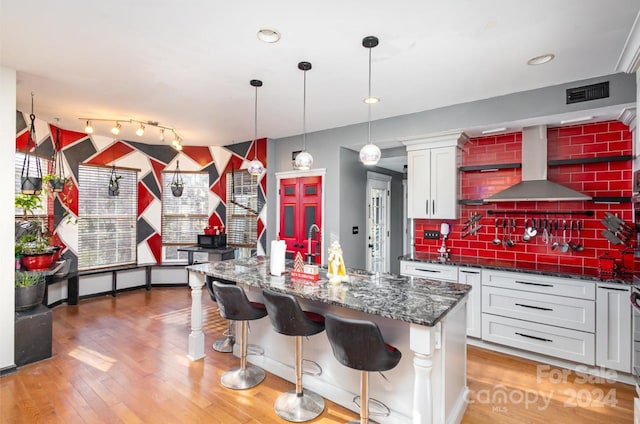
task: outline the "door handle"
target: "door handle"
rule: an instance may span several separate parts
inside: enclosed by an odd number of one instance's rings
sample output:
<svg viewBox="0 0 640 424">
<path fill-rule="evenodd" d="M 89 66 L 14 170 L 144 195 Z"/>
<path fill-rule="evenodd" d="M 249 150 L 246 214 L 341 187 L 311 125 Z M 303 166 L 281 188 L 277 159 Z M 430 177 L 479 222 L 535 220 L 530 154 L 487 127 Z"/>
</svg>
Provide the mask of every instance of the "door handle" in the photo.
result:
<svg viewBox="0 0 640 424">
<path fill-rule="evenodd" d="M 432 200 L 432 215 L 435 215 L 435 200 Z"/>
<path fill-rule="evenodd" d="M 373 248 L 373 244 L 368 244 L 368 247 L 372 249 Z"/>
</svg>

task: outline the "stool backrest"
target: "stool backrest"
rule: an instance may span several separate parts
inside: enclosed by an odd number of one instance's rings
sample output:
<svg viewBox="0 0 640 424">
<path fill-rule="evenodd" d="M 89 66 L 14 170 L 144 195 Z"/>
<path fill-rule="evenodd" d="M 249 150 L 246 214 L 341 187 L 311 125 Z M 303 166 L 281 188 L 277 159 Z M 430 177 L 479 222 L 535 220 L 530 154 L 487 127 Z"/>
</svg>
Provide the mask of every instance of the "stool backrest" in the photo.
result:
<svg viewBox="0 0 640 424">
<path fill-rule="evenodd" d="M 322 332 L 325 324 L 312 321 L 307 317 L 294 296 L 289 294 L 277 292 L 267 289 L 263 289 L 263 296 L 264 302 L 273 327 L 276 332 L 290 336 L 308 336 Z"/>
<path fill-rule="evenodd" d="M 213 280 L 212 286 L 215 297 L 217 300 L 221 316 L 226 319 L 239 321 L 246 320 L 252 320 L 261 318 L 266 315 L 266 310 L 253 307 L 247 297 L 244 290 L 239 286 L 228 284 L 223 284 Z"/>
<path fill-rule="evenodd" d="M 342 364 L 353 369 L 365 371 L 384 371 L 394 368 L 399 362 L 401 358 L 401 352 L 396 349 L 392 349 L 386 344 L 378 327 L 374 322 L 366 320 L 359 320 L 341 317 L 333 314 L 325 314 L 325 320 L 326 332 L 331 345 L 334 356 Z"/>
</svg>

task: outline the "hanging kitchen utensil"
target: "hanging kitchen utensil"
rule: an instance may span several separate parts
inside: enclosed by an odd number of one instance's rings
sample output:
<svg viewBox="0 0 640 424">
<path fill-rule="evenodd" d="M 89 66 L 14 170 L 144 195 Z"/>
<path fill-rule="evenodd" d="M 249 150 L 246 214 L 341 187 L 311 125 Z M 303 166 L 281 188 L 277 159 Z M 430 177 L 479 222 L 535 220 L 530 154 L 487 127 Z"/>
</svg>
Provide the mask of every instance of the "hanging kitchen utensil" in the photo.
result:
<svg viewBox="0 0 640 424">
<path fill-rule="evenodd" d="M 525 217 L 524 224 L 524 229 L 522 238 L 523 242 L 527 242 L 531 239 L 530 238 L 528 231 L 529 226 L 529 222 L 528 218 Z"/>
<path fill-rule="evenodd" d="M 543 242 L 546 246 L 547 245 L 549 244 L 549 240 L 548 223 L 547 219 L 544 219 L 543 228 L 543 237 L 542 235 Z"/>
<path fill-rule="evenodd" d="M 477 233 L 482 227 L 482 225 L 481 224 L 472 228 L 468 231 L 462 234 L 460 238 L 464 238 L 470 235 L 473 235 Z"/>
<path fill-rule="evenodd" d="M 536 236 L 537 234 L 537 230 L 536 219 L 532 219 L 531 222 L 531 226 L 527 228 L 527 232 L 530 238 L 532 238 Z"/>
<path fill-rule="evenodd" d="M 515 237 L 516 226 L 516 222 L 515 218 L 511 220 L 510 226 L 508 223 L 509 229 L 509 237 L 507 242 L 507 246 L 512 248 L 515 244 L 515 240 L 511 238 L 513 234 Z"/>
<path fill-rule="evenodd" d="M 492 242 L 493 245 L 499 245 L 501 242 L 500 237 L 499 239 L 498 234 L 499 220 L 497 217 L 495 220 L 495 237 Z"/>
<path fill-rule="evenodd" d="M 584 246 L 581 243 L 581 236 L 582 224 L 582 220 L 581 220 L 577 222 L 577 227 L 578 241 L 576 249 L 576 251 L 581 252 L 584 250 Z"/>
<path fill-rule="evenodd" d="M 502 243 L 503 247 L 507 247 L 507 240 L 508 242 L 507 233 L 507 218 L 505 217 L 504 216 L 502 225 L 503 227 L 503 232 Z"/>
<path fill-rule="evenodd" d="M 567 243 L 566 234 L 567 224 L 566 220 L 563 220 L 562 226 L 563 230 L 562 232 L 563 236 L 563 242 L 560 248 L 561 252 L 565 253 L 566 252 L 569 250 L 569 244 Z"/>
<path fill-rule="evenodd" d="M 553 223 L 552 232 L 552 239 L 554 240 L 552 244 L 552 250 L 556 250 L 559 246 L 558 235 L 558 231 L 559 227 L 557 218 L 555 219 Z M 555 238 L 553 235 L 555 232 Z"/>
<path fill-rule="evenodd" d="M 572 241 L 574 228 L 574 221 L 572 220 L 571 219 L 570 224 L 569 240 L 568 242 L 569 246 L 573 251 L 577 251 L 577 244 Z"/>
</svg>

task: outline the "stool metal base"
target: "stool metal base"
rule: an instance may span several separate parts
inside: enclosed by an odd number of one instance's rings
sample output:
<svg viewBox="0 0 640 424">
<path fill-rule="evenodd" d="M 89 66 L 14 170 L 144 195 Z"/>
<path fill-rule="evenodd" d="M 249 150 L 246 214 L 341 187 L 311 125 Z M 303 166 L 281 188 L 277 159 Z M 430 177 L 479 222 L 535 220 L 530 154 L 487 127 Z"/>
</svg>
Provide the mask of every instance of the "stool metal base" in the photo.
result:
<svg viewBox="0 0 640 424">
<path fill-rule="evenodd" d="M 303 391 L 302 396 L 298 396 L 295 389 L 282 394 L 277 398 L 274 406 L 274 410 L 279 417 L 291 422 L 302 422 L 311 420 L 319 416 L 323 412 L 325 405 L 323 398 L 316 393 L 306 390 Z"/>
<path fill-rule="evenodd" d="M 212 346 L 212 349 L 218 352 L 224 353 L 228 353 L 233 352 L 233 346 L 235 343 L 235 338 L 230 336 L 228 337 L 227 337 L 216 340 Z"/>
<path fill-rule="evenodd" d="M 265 377 L 265 371 L 259 367 L 251 365 L 247 365 L 246 368 L 236 367 L 231 369 L 223 374 L 221 378 L 221 384 L 230 389 L 239 390 L 251 388 L 257 385 L 263 381 Z"/>
</svg>

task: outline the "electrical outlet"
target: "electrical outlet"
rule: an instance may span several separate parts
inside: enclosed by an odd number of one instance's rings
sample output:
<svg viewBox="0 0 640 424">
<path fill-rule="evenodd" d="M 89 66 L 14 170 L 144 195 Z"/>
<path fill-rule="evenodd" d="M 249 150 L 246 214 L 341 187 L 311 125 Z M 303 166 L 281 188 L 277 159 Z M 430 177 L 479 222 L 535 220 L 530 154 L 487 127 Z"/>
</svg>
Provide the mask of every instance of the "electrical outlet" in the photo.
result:
<svg viewBox="0 0 640 424">
<path fill-rule="evenodd" d="M 425 239 L 432 239 L 436 240 L 440 238 L 440 231 L 434 230 L 424 230 L 423 237 Z"/>
</svg>

